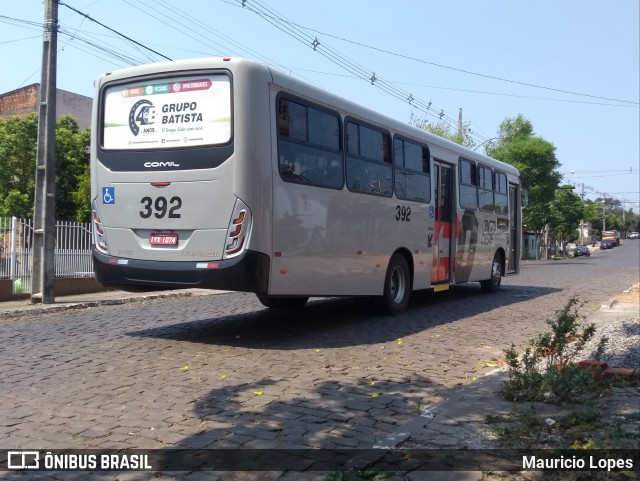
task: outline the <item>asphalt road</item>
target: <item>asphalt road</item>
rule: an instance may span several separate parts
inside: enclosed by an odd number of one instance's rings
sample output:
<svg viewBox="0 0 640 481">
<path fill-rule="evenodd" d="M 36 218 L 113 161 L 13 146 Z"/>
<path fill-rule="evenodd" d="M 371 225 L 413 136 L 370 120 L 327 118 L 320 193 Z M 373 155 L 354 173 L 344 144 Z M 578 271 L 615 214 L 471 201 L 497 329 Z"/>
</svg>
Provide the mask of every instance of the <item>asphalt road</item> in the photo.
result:
<svg viewBox="0 0 640 481">
<path fill-rule="evenodd" d="M 478 285 L 460 286 L 448 292 L 415 294 L 407 314 L 397 317 L 379 315 L 367 299 L 313 299 L 303 311 L 280 312 L 265 310 L 253 295 L 238 293 L 170 299 L 0 320 L 0 362 L 3 370 L 0 394 L 0 449 L 97 448 L 227 448 L 368 447 L 446 396 L 451 389 L 483 375 L 513 342 L 518 347 L 545 330 L 545 323 L 575 294 L 585 303 L 581 311 L 586 314 L 639 280 L 640 241 L 627 240 L 623 246 L 585 258 L 523 263 L 521 275 L 505 279 L 497 294 L 483 294 Z"/>
</svg>

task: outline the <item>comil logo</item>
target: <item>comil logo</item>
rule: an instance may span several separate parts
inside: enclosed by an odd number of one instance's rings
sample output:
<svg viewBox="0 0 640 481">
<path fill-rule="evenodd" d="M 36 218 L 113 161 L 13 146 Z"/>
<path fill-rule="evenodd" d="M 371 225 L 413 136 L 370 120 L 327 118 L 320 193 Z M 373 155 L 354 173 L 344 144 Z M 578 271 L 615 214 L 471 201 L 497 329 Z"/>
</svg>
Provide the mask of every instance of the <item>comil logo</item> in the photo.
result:
<svg viewBox="0 0 640 481">
<path fill-rule="evenodd" d="M 132 133 L 136 136 L 140 133 L 140 129 L 155 123 L 156 117 L 156 109 L 150 101 L 145 99 L 139 101 L 134 104 L 130 111 L 129 118 L 129 126 Z M 154 131 L 153 127 L 145 130 L 150 133 Z"/>
<path fill-rule="evenodd" d="M 176 167 L 180 167 L 180 164 L 176 163 L 172 161 L 168 162 L 159 162 L 156 161 L 152 162 L 145 162 L 143 165 L 148 168 L 159 168 Z"/>
</svg>

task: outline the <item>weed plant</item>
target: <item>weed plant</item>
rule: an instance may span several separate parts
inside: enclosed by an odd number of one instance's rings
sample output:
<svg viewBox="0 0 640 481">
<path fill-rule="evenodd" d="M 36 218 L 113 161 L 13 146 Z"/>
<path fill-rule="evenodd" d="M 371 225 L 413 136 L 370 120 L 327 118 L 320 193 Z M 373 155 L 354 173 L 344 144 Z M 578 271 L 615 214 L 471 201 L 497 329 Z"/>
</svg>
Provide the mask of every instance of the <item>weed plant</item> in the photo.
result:
<svg viewBox="0 0 640 481">
<path fill-rule="evenodd" d="M 591 324 L 585 327 L 579 332 L 581 318 L 578 311 L 581 305 L 576 297 L 572 297 L 561 310 L 556 313 L 556 319 L 547 322 L 551 330 L 531 342 L 520 356 L 514 344 L 505 351 L 505 360 L 508 367 L 508 379 L 504 382 L 502 391 L 505 399 L 518 402 L 527 402 L 544 401 L 556 404 L 565 404 L 575 402 L 576 398 L 582 394 L 596 390 L 598 386 L 593 371 L 579 367 L 573 362 L 584 349 L 585 345 L 595 335 L 595 325 Z M 600 358 L 605 349 L 607 338 L 603 337 L 600 341 L 595 355 L 596 359 Z"/>
</svg>

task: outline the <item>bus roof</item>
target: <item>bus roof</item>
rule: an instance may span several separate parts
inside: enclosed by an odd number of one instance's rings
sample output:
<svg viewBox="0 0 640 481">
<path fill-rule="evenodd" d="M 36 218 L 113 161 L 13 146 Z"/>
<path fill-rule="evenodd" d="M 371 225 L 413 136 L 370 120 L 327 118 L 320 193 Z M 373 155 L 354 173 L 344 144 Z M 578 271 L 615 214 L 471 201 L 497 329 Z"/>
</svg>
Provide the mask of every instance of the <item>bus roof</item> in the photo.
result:
<svg viewBox="0 0 640 481">
<path fill-rule="evenodd" d="M 270 66 L 272 73 L 274 84 L 296 93 L 313 101 L 346 113 L 393 131 L 456 153 L 466 158 L 498 167 L 502 170 L 516 176 L 520 174 L 515 167 L 467 148 L 463 146 L 411 125 L 375 111 L 301 80 L 295 78 Z"/>
<path fill-rule="evenodd" d="M 519 176 L 519 172 L 515 167 L 467 148 L 431 133 L 390 117 L 346 99 L 307 82 L 296 78 L 269 65 L 263 64 L 242 57 L 211 58 L 199 58 L 162 62 L 131 67 L 103 74 L 97 78 L 96 85 L 98 89 L 106 82 L 121 80 L 133 77 L 139 77 L 179 71 L 225 68 L 234 71 L 261 71 L 265 76 L 269 76 L 274 85 L 319 104 L 359 118 L 368 122 L 440 148 L 445 149 L 465 158 L 497 167 L 513 176 Z"/>
</svg>

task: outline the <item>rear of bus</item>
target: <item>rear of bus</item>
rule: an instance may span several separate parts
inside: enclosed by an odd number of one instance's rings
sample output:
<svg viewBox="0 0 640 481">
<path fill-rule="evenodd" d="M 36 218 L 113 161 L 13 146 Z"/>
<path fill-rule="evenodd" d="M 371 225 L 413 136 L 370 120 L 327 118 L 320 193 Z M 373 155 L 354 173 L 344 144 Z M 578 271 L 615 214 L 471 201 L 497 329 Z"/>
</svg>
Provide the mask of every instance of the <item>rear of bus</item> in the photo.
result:
<svg viewBox="0 0 640 481">
<path fill-rule="evenodd" d="M 91 165 L 93 251 L 96 279 L 103 284 L 123 288 L 135 286 L 182 287 L 202 287 L 266 292 L 269 257 L 250 247 L 260 245 L 261 227 L 253 225 L 255 205 L 269 205 L 270 188 L 261 188 L 264 179 L 246 178 L 247 159 L 254 163 L 255 178 L 269 162 L 257 145 L 270 145 L 269 129 L 252 131 L 252 125 L 268 125 L 268 108 L 257 109 L 251 123 L 239 121 L 233 112 L 243 109 L 247 117 L 252 102 L 259 104 L 267 96 L 269 69 L 251 63 L 227 59 L 209 59 L 170 62 L 127 69 L 103 75 L 97 79 L 93 113 Z M 242 140 L 251 135 L 253 143 Z"/>
</svg>

